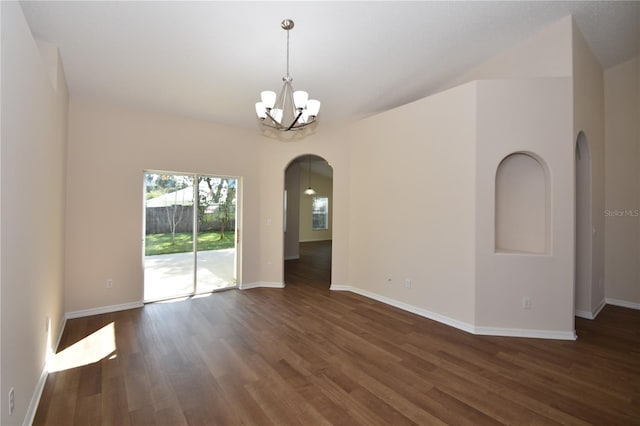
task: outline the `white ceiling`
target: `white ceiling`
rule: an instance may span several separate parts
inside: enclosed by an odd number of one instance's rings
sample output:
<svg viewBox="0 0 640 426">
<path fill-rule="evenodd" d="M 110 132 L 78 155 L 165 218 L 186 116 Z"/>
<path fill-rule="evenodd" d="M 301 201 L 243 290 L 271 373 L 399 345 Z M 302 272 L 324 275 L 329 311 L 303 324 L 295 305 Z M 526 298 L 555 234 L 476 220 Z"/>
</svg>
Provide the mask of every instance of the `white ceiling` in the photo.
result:
<svg viewBox="0 0 640 426">
<path fill-rule="evenodd" d="M 322 102 L 319 120 L 329 122 L 351 120 L 401 105 L 433 93 L 466 70 L 535 33 L 566 15 L 573 14 L 578 25 L 604 69 L 640 55 L 640 2 L 527 2 L 180 2 L 88 2 L 28 1 L 21 4 L 35 36 L 59 46 L 71 94 L 248 128 L 257 126 L 253 106 L 262 90 L 279 91 L 285 66 L 285 31 L 278 26 L 283 18 L 292 18 L 297 26 L 291 32 L 291 73 L 295 89 L 305 90 Z"/>
</svg>

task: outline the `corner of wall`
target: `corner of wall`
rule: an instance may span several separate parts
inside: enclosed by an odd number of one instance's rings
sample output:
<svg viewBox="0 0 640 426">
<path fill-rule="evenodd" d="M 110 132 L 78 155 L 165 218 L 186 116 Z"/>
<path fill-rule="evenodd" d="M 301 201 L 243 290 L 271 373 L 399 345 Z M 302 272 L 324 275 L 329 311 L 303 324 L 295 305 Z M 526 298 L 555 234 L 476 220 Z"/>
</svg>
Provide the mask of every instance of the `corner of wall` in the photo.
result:
<svg viewBox="0 0 640 426">
<path fill-rule="evenodd" d="M 47 354 L 51 349 L 52 337 L 61 333 L 63 320 L 65 175 L 68 93 L 57 49 L 53 45 L 35 42 L 19 2 L 2 2 L 2 181 L 15 183 L 2 187 L 2 255 L 1 366 L 2 373 L 0 391 L 5 396 L 11 386 L 15 391 L 15 411 L 10 414 L 3 398 L 0 424 L 27 423 L 39 395 Z M 44 181 L 48 187 L 36 197 L 23 189 L 41 187 Z M 22 241 L 37 241 L 37 244 L 23 244 Z M 42 206 L 46 206 L 46 214 L 41 214 Z"/>
<path fill-rule="evenodd" d="M 604 245 L 605 237 L 605 163 L 604 126 L 604 75 L 602 67 L 588 45 L 573 18 L 571 22 L 572 48 L 573 106 L 573 125 L 572 152 L 574 152 L 581 131 L 588 141 L 591 163 L 590 168 L 591 206 L 590 210 L 591 218 L 591 251 L 586 258 L 591 264 L 585 267 L 590 269 L 590 274 L 589 282 L 581 286 L 576 286 L 576 300 L 582 300 L 587 301 L 585 306 L 575 306 L 579 310 L 592 312 L 598 307 L 599 301 L 604 300 L 604 257 L 605 249 Z"/>
<path fill-rule="evenodd" d="M 517 44 L 496 55 L 443 85 L 442 89 L 450 88 L 474 80 L 555 77 L 570 76 L 572 71 L 571 56 L 571 42 L 572 18 L 569 14 Z"/>
</svg>

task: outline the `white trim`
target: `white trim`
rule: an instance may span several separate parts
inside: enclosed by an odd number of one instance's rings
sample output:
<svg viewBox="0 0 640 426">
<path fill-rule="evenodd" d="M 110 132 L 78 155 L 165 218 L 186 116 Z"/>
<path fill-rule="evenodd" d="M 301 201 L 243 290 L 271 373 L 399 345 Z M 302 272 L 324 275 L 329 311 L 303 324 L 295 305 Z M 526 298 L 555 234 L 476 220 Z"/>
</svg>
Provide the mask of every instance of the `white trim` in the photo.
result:
<svg viewBox="0 0 640 426">
<path fill-rule="evenodd" d="M 494 327 L 475 327 L 475 334 L 480 335 L 501 336 L 512 337 L 536 338 L 558 340 L 576 340 L 577 338 L 575 331 L 563 331 L 545 330 L 523 329 L 500 328 Z"/>
<path fill-rule="evenodd" d="M 591 320 L 595 319 L 600 312 L 604 307 L 606 305 L 606 301 L 604 298 L 592 311 L 576 310 L 575 312 L 575 316 Z"/>
<path fill-rule="evenodd" d="M 474 326 L 470 324 L 436 313 L 393 299 L 365 290 L 356 287 L 345 285 L 335 285 L 331 284 L 330 290 L 341 291 L 349 291 L 363 296 L 398 308 L 421 316 L 470 333 L 473 333 Z"/>
<path fill-rule="evenodd" d="M 398 308 L 458 329 L 476 335 L 485 335 L 515 337 L 538 338 L 561 340 L 573 340 L 577 339 L 575 331 L 534 330 L 526 329 L 497 328 L 493 327 L 480 327 L 464 322 L 421 308 L 362 289 L 348 285 L 332 284 L 329 290 L 336 291 L 349 291 L 363 296 Z"/>
<path fill-rule="evenodd" d="M 328 241 L 332 241 L 332 238 L 321 238 L 319 239 L 307 239 L 299 240 L 300 243 L 309 242 L 317 242 Z M 319 230 L 315 230 L 316 232 L 321 231 L 319 232 L 326 231 L 328 230 L 323 230 L 317 229 Z"/>
<path fill-rule="evenodd" d="M 601 311 L 606 305 L 606 300 L 603 298 L 593 311 L 593 317 L 595 318 Z"/>
<path fill-rule="evenodd" d="M 640 310 L 640 303 L 626 301 L 618 299 L 608 298 L 605 299 L 606 304 L 633 309 L 638 310 Z"/>
<path fill-rule="evenodd" d="M 575 312 L 575 316 L 582 318 L 591 320 L 595 319 L 595 317 L 592 312 L 583 310 L 576 310 Z"/>
<path fill-rule="evenodd" d="M 284 283 L 278 282 L 255 282 L 253 283 L 244 283 L 240 284 L 238 288 L 241 290 L 246 290 L 256 288 L 283 288 L 285 287 Z"/>
<path fill-rule="evenodd" d="M 23 422 L 23 426 L 29 426 L 33 424 L 37 410 L 48 376 L 48 354 L 40 377 L 33 394 L 25 415 Z M 66 325 L 66 316 L 63 315 L 61 322 L 60 330 L 57 337 L 55 346 L 50 349 L 55 353 L 57 353 Z"/>
<path fill-rule="evenodd" d="M 75 311 L 68 312 L 64 315 L 66 319 L 70 319 L 102 314 L 143 307 L 144 306 L 143 302 L 133 302 L 115 305 L 112 305 Z"/>
<path fill-rule="evenodd" d="M 294 255 L 292 256 L 285 256 L 284 259 L 285 261 L 292 260 L 299 260 L 300 258 L 300 256 L 298 255 Z"/>
<path fill-rule="evenodd" d="M 335 291 L 352 291 L 352 287 L 348 285 L 332 284 L 331 283 L 330 290 Z"/>
<path fill-rule="evenodd" d="M 29 426 L 33 424 L 39 403 L 45 386 L 48 375 L 46 360 L 44 366 L 28 407 L 23 421 L 23 426 Z"/>
</svg>

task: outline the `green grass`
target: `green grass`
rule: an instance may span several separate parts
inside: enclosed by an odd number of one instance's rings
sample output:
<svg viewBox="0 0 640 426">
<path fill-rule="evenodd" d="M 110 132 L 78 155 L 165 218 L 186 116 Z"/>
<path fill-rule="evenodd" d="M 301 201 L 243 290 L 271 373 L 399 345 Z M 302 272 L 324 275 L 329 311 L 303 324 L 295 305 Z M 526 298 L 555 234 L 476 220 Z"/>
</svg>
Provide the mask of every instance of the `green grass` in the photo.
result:
<svg viewBox="0 0 640 426">
<path fill-rule="evenodd" d="M 164 234 L 155 234 L 147 235 L 145 239 L 145 256 L 176 253 L 191 252 L 193 249 L 193 237 L 191 233 L 175 233 L 175 241 L 172 241 L 172 237 L 170 233 Z M 203 232 L 198 234 L 198 251 L 226 249 L 234 247 L 234 232 L 226 232 L 223 239 L 220 233 L 214 232 Z"/>
</svg>

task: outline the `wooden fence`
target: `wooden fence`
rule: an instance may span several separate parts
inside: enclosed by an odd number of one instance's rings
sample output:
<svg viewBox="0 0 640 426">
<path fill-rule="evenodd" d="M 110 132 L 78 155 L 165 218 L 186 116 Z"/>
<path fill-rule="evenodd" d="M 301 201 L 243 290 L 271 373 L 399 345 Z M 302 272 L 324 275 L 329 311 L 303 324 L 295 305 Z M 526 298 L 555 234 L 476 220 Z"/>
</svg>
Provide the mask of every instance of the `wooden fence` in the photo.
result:
<svg viewBox="0 0 640 426">
<path fill-rule="evenodd" d="M 165 207 L 146 207 L 146 227 L 145 231 L 146 235 L 164 233 L 171 233 L 175 224 L 175 233 L 191 233 L 193 230 L 193 206 L 172 205 Z M 198 221 L 199 231 L 221 231 L 221 220 L 214 214 L 207 214 L 199 216 Z M 235 230 L 235 220 L 231 219 L 225 226 L 225 232 Z"/>
</svg>

